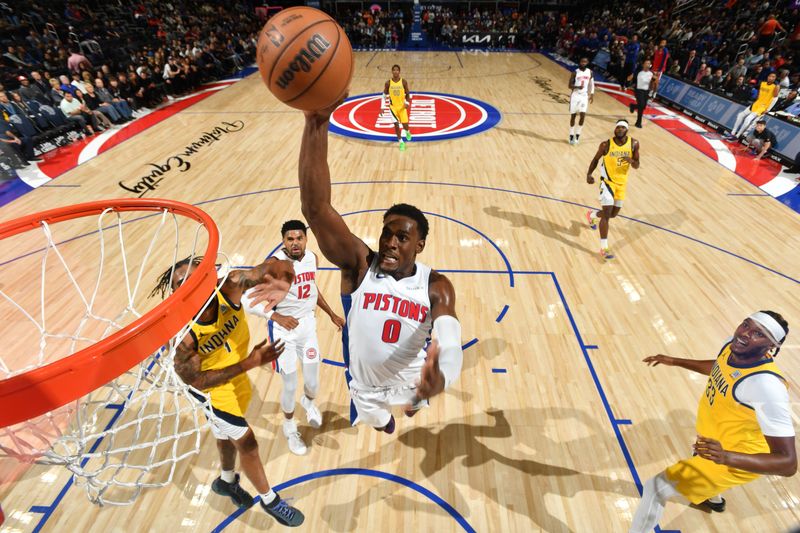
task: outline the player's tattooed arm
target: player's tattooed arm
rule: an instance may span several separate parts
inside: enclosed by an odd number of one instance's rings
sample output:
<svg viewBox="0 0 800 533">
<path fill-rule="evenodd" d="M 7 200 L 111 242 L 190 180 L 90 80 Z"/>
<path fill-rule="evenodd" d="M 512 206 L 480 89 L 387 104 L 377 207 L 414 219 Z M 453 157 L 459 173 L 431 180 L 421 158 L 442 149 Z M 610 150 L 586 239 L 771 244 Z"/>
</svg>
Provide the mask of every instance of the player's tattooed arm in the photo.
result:
<svg viewBox="0 0 800 533">
<path fill-rule="evenodd" d="M 607 153 L 609 148 L 608 141 L 604 141 L 600 143 L 598 150 L 590 163 L 586 178 L 588 184 L 593 184 L 595 180 L 592 174 L 596 168 L 601 158 Z"/>
<path fill-rule="evenodd" d="M 291 262 L 271 257 L 251 269 L 239 269 L 231 271 L 220 290 L 232 304 L 239 305 L 243 293 L 253 287 L 262 287 L 264 293 L 268 292 L 275 297 L 282 292 L 284 297 L 294 279 L 294 272 Z M 255 298 L 253 304 L 262 302 L 265 298 Z M 282 297 L 273 302 L 279 302 Z"/>
<path fill-rule="evenodd" d="M 225 383 L 237 376 L 251 369 L 275 360 L 283 351 L 284 347 L 282 343 L 272 345 L 264 341 L 255 346 L 247 358 L 230 366 L 220 369 L 202 371 L 200 355 L 197 349 L 197 343 L 193 335 L 189 332 L 177 346 L 174 362 L 175 371 L 184 382 L 199 390 L 206 390 Z"/>
</svg>

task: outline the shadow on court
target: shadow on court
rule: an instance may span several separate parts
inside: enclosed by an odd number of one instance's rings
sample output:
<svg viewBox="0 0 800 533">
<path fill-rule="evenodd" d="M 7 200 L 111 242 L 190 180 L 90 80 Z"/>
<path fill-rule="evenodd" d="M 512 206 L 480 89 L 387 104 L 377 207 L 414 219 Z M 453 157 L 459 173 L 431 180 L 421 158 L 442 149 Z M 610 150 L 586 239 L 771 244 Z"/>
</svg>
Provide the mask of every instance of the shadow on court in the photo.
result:
<svg viewBox="0 0 800 533">
<path fill-rule="evenodd" d="M 566 144 L 566 140 L 562 137 L 556 138 L 544 136 L 537 133 L 535 131 L 502 127 L 496 127 L 493 129 L 516 136 L 522 136 L 536 139 L 548 143 Z"/>
<path fill-rule="evenodd" d="M 481 506 L 475 502 L 475 491 L 516 515 L 517 530 L 542 530 L 550 532 L 576 532 L 548 509 L 547 496 L 572 497 L 583 491 L 603 492 L 633 498 L 637 496 L 634 484 L 626 479 L 616 480 L 566 467 L 535 460 L 525 455 L 550 453 L 557 449 L 570 450 L 598 470 L 611 468 L 622 462 L 622 458 L 612 460 L 597 443 L 605 428 L 587 413 L 573 408 L 511 410 L 508 418 L 504 411 L 492 410 L 440 427 L 411 427 L 370 455 L 342 466 L 377 469 L 403 476 L 431 489 L 451 505 L 471 523 L 479 521 L 471 518 Z M 436 504 L 420 496 L 409 497 L 409 490 L 396 483 L 381 483 L 364 491 L 345 503 L 323 505 L 321 515 L 332 531 L 343 532 L 356 531 L 363 527 L 358 515 L 381 501 L 398 511 L 444 515 L 444 510 Z M 582 437 L 565 442 L 549 437 L 546 427 L 556 423 L 570 425 Z M 509 419 L 527 433 L 535 433 L 537 437 L 529 441 L 514 431 Z M 319 483 L 334 483 L 335 478 L 326 478 L 305 489 L 311 491 L 320 489 Z M 469 485 L 472 490 L 468 503 L 458 486 Z M 415 423 L 401 417 L 398 421 L 399 428 Z M 490 510 L 485 519 L 491 524 L 492 515 Z M 407 451 L 397 449 L 397 443 L 404 445 Z M 418 464 L 411 464 L 411 456 Z M 529 426 L 535 420 L 535 429 Z M 565 454 L 557 456 L 564 461 Z"/>
<path fill-rule="evenodd" d="M 577 250 L 588 254 L 594 257 L 597 253 L 579 242 L 581 231 L 586 232 L 592 231 L 585 224 L 578 220 L 571 220 L 568 226 L 563 226 L 555 222 L 527 214 L 505 211 L 496 206 L 490 206 L 482 209 L 487 215 L 509 221 L 513 228 L 529 228 L 549 239 L 555 240 Z"/>
</svg>

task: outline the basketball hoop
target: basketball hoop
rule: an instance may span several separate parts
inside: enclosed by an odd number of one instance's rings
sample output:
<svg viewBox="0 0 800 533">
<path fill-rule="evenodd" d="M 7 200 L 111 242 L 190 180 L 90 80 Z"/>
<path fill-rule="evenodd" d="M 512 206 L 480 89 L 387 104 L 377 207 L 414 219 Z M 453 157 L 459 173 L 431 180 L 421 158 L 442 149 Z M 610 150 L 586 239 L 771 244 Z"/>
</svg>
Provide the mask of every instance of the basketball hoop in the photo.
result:
<svg viewBox="0 0 800 533">
<path fill-rule="evenodd" d="M 8 324 L 32 325 L 39 334 L 38 354 L 0 353 L 0 451 L 21 460 L 64 465 L 85 484 L 90 500 L 100 504 L 130 504 L 143 488 L 163 486 L 171 481 L 177 461 L 199 452 L 200 432 L 208 424 L 203 412 L 208 402 L 206 396 L 182 382 L 173 369 L 175 348 L 210 302 L 218 285 L 215 261 L 218 253 L 219 233 L 212 217 L 194 206 L 170 200 L 150 199 L 122 199 L 86 203 L 38 213 L 0 224 L 0 240 L 10 245 L 18 256 L 0 263 L 5 269 L 9 264 L 28 275 L 34 268 L 16 265 L 19 259 L 41 263 L 40 293 L 37 299 L 30 286 L 23 286 L 19 295 L 9 293 L 13 282 L 0 286 L 0 317 Z M 173 265 L 185 256 L 179 235 L 186 225 L 194 225 L 189 258 L 203 256 L 193 272 L 169 297 L 145 312 L 146 292 L 140 290 L 143 280 L 151 281 L 153 269 Z M 138 241 L 147 243 L 146 252 L 135 259 L 127 257 L 125 225 Z M 47 288 L 54 284 L 67 303 L 47 310 Z M 79 234 L 56 242 L 53 225 L 77 227 Z M 173 228 L 174 244 L 164 245 L 160 239 L 163 228 Z M 44 246 L 36 248 L 30 232 L 39 229 L 45 236 Z M 99 241 L 99 254 L 84 244 L 96 235 Z M 128 492 L 120 496 L 107 492 L 114 487 Z M 100 259 L 96 271 L 92 273 L 93 253 Z M 105 242 L 108 232 L 119 237 L 110 244 Z M 156 226 L 148 241 L 143 238 L 150 226 Z M 90 231 L 83 227 L 96 216 Z M 155 255 L 158 267 L 147 264 Z M 114 223 L 106 224 L 105 217 L 115 217 Z M 124 221 L 125 215 L 144 214 Z M 110 304 L 105 294 L 116 295 Z M 119 276 L 108 281 L 117 269 Z M 63 353 L 47 354 L 62 348 Z"/>
</svg>

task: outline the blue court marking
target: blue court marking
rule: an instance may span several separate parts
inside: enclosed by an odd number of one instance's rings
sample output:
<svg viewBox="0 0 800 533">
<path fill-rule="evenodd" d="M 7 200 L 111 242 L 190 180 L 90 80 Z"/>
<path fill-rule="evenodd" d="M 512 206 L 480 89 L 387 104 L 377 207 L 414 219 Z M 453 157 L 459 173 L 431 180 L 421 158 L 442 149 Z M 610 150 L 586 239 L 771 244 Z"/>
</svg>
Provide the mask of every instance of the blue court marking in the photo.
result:
<svg viewBox="0 0 800 533">
<path fill-rule="evenodd" d="M 632 421 L 629 419 L 615 419 L 614 422 L 615 423 L 618 425 L 632 425 Z"/>
<path fill-rule="evenodd" d="M 78 184 L 57 184 L 47 183 L 39 186 L 39 187 L 60 188 L 79 188 L 82 186 Z"/>
<path fill-rule="evenodd" d="M 496 320 L 497 323 L 501 322 L 506 314 L 509 308 L 509 304 L 506 304 L 501 311 Z"/>
<path fill-rule="evenodd" d="M 590 350 L 595 350 L 599 349 L 597 345 L 587 345 L 586 344 L 585 349 Z"/>
<path fill-rule="evenodd" d="M 464 66 L 459 54 L 459 51 L 454 51 L 455 55 L 462 69 L 464 68 Z"/>
<path fill-rule="evenodd" d="M 341 367 L 346 367 L 346 365 L 344 362 L 332 360 L 331 359 L 323 358 L 321 361 L 324 363 L 334 366 Z"/>
<path fill-rule="evenodd" d="M 60 503 L 74 482 L 74 475 L 72 475 L 59 492 L 51 504 L 43 506 L 39 505 L 30 506 L 29 512 L 33 513 L 42 514 L 40 520 L 33 530 L 33 533 L 40 532 Z M 104 407 L 117 411 L 104 428 L 103 431 L 110 429 L 116 422 L 123 410 L 124 404 L 108 404 Z M 89 454 L 94 453 L 105 438 L 104 436 L 97 438 L 87 453 Z M 154 357 L 144 372 L 144 376 L 148 375 L 160 356 L 160 355 Z M 83 467 L 89 462 L 89 457 L 84 457 L 79 466 Z M 133 392 L 132 390 L 127 397 L 129 400 Z"/>
<path fill-rule="evenodd" d="M 312 480 L 336 476 L 349 475 L 355 475 L 371 477 L 382 479 L 396 483 L 411 489 L 424 496 L 436 504 L 453 518 L 464 531 L 471 533 L 476 531 L 458 511 L 442 498 L 430 490 L 410 480 L 400 476 L 377 470 L 360 468 L 336 468 L 303 475 L 273 487 L 276 492 Z M 238 509 L 213 529 L 211 533 L 219 533 L 248 509 Z M 254 500 L 254 504 L 260 501 L 258 495 Z"/>
<path fill-rule="evenodd" d="M 506 255 L 494 241 L 484 233 L 476 228 L 460 220 L 444 215 L 427 211 L 423 211 L 424 214 L 444 219 L 456 223 L 469 229 L 476 233 L 490 243 L 499 254 L 506 266 L 506 272 L 509 277 L 509 285 L 514 288 L 514 273 Z M 341 214 L 342 217 L 352 216 L 360 214 L 380 212 L 381 213 L 385 212 L 388 208 L 381 209 L 369 209 L 350 212 Z M 270 257 L 280 248 L 281 244 L 279 244 L 265 257 Z"/>
<path fill-rule="evenodd" d="M 375 52 L 371 58 L 370 59 L 365 66 L 366 67 L 370 66 L 369 65 L 375 58 L 378 54 L 378 51 L 375 51 Z"/>
<path fill-rule="evenodd" d="M 469 341 L 465 344 L 462 347 L 462 351 L 463 351 L 478 343 L 479 339 L 477 338 L 473 338 L 473 339 Z"/>
<path fill-rule="evenodd" d="M 561 203 L 587 209 L 597 207 L 558 198 L 515 190 L 480 185 L 440 182 L 410 181 L 375 180 L 371 181 L 361 180 L 353 181 L 332 183 L 332 186 L 389 184 L 394 185 L 416 185 L 453 187 L 466 188 L 508 193 Z M 800 280 L 760 263 L 742 256 L 718 246 L 687 235 L 674 230 L 624 215 L 618 215 L 618 217 L 684 238 L 701 245 L 715 250 L 777 275 L 800 285 Z M 250 196 L 283 191 L 298 190 L 299 186 L 295 185 L 247 192 L 210 199 L 193 204 L 199 206 Z M 41 248 L 0 263 L 1 266 L 31 255 L 42 252 L 46 248 Z M 97 233 L 97 230 L 58 242 L 58 245 L 79 239 Z M 151 214 L 127 221 L 126 224 L 159 214 Z M 526 272 L 514 271 L 513 273 L 519 274 L 527 272 L 545 274 L 545 272 L 525 271 Z M 489 273 L 494 271 L 485 271 Z"/>
<path fill-rule="evenodd" d="M 504 374 L 507 373 L 507 369 L 503 368 L 492 368 L 492 373 L 500 373 Z"/>
<path fill-rule="evenodd" d="M 411 180 L 407 181 L 377 180 L 358 180 L 332 183 L 332 186 L 385 184 L 394 185 L 415 185 L 452 187 L 492 191 L 518 195 L 566 204 L 584 209 L 596 208 L 596 207 L 564 199 L 511 189 L 470 184 Z M 767 266 L 718 246 L 668 228 L 635 218 L 623 215 L 617 217 L 627 220 L 680 237 L 730 256 L 777 275 L 800 285 L 800 280 Z M 203 201 L 193 204 L 198 206 L 252 195 L 258 195 L 272 192 L 299 189 L 298 185 L 278 188 L 247 192 Z M 0 263 L 1 266 L 6 263 Z"/>
</svg>

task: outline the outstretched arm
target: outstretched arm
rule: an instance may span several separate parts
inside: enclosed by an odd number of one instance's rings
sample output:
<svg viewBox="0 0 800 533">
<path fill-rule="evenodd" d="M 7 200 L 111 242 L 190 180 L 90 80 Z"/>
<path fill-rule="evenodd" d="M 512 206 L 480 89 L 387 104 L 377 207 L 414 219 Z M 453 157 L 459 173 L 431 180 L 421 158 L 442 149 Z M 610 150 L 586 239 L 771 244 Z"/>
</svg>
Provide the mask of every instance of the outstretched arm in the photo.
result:
<svg viewBox="0 0 800 533">
<path fill-rule="evenodd" d="M 285 350 L 282 341 L 275 345 L 269 344 L 265 340 L 255 346 L 249 355 L 244 359 L 225 368 L 201 371 L 201 360 L 194 335 L 190 331 L 181 341 L 177 347 L 174 360 L 175 371 L 184 382 L 200 390 L 205 390 L 220 385 L 249 370 L 275 360 Z"/>
<path fill-rule="evenodd" d="M 263 285 L 264 292 L 271 291 L 283 292 L 282 297 L 275 302 L 280 301 L 289 289 L 294 279 L 294 270 L 290 261 L 280 260 L 274 257 L 270 257 L 260 264 L 251 269 L 243 270 L 232 270 L 221 287 L 220 290 L 231 303 L 239 306 L 244 292 L 253 287 Z M 258 303 L 265 300 L 261 299 L 253 303 Z"/>
<path fill-rule="evenodd" d="M 335 105 L 325 110 L 306 113 L 304 129 L 301 144 L 299 166 L 299 180 L 301 199 L 301 210 L 316 238 L 320 249 L 324 256 L 335 265 L 346 271 L 360 271 L 362 267 L 366 268 L 366 258 L 370 251 L 366 244 L 351 233 L 340 214 L 331 206 L 331 179 L 327 160 L 328 146 L 328 127 L 330 115 L 336 107 Z"/>
<path fill-rule="evenodd" d="M 660 364 L 667 366 L 676 366 L 700 373 L 707 376 L 710 375 L 712 369 L 717 359 L 703 360 L 680 358 L 659 354 L 647 357 L 642 361 L 651 366 L 657 366 Z"/>
</svg>

